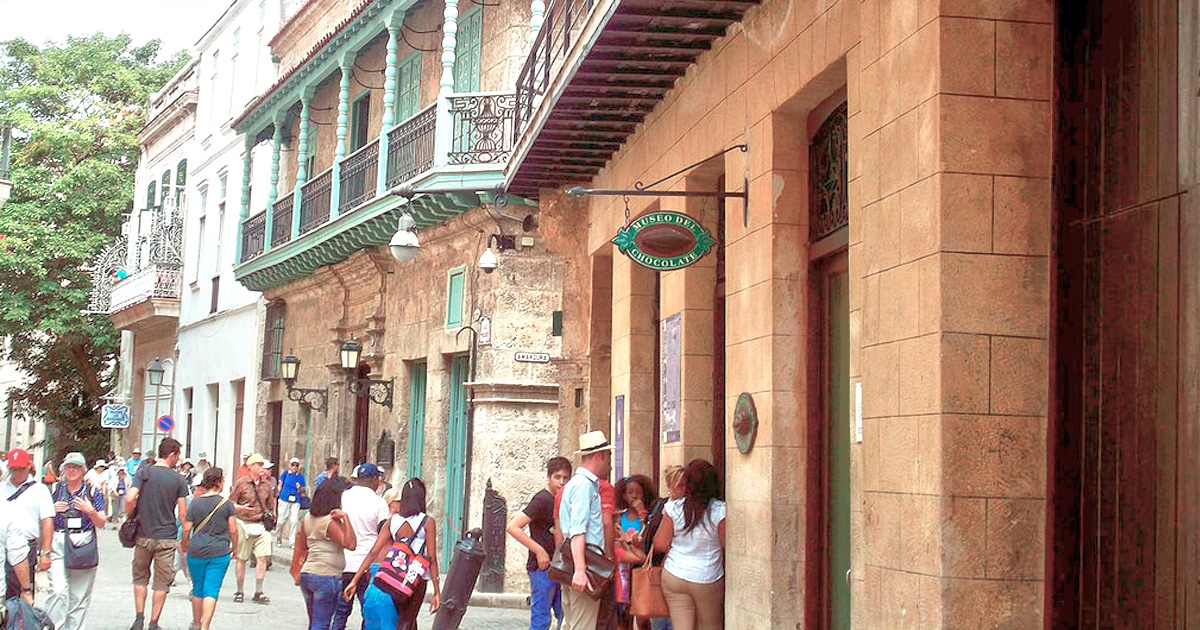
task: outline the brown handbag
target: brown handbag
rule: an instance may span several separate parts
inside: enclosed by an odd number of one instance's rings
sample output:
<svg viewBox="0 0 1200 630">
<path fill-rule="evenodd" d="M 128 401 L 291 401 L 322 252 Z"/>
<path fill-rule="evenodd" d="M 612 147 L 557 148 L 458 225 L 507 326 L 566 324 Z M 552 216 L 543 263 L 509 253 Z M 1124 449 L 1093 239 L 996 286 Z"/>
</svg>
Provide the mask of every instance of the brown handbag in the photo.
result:
<svg viewBox="0 0 1200 630">
<path fill-rule="evenodd" d="M 635 617 L 656 618 L 670 617 L 667 603 L 662 588 L 662 566 L 654 567 L 651 561 L 653 554 L 647 554 L 646 562 L 641 566 L 631 568 L 632 582 L 630 604 L 630 614 Z"/>
<path fill-rule="evenodd" d="M 589 583 L 588 594 L 595 599 L 599 599 L 610 585 L 614 577 L 616 566 L 613 560 L 603 555 L 603 549 L 593 544 L 587 544 L 585 548 L 585 555 L 586 573 Z M 570 589 L 574 572 L 574 560 L 570 545 L 570 539 L 565 539 L 555 552 L 547 571 L 547 576 L 554 581 Z"/>
</svg>

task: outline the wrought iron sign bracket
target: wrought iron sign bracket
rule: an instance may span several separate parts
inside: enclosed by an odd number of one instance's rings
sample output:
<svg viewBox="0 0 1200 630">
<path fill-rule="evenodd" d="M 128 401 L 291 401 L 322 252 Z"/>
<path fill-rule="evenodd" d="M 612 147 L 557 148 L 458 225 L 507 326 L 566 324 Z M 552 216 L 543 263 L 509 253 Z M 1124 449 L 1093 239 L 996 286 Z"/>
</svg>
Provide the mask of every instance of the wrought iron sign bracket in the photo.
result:
<svg viewBox="0 0 1200 630">
<path fill-rule="evenodd" d="M 350 393 L 357 397 L 367 397 L 372 401 L 389 409 L 393 407 L 394 378 L 385 380 L 381 379 L 357 378 L 348 375 L 347 386 Z"/>
<path fill-rule="evenodd" d="M 579 186 L 568 189 L 567 194 L 573 196 L 595 195 L 610 196 L 652 196 L 675 197 L 732 198 L 742 199 L 743 204 L 744 223 L 748 218 L 748 178 L 743 177 L 743 187 L 741 191 L 695 191 L 653 190 L 655 186 L 685 173 L 725 154 L 738 149 L 743 153 L 748 152 L 748 146 L 744 144 L 735 145 L 648 184 L 644 184 L 640 180 L 635 182 L 633 189 L 590 189 Z"/>
<path fill-rule="evenodd" d="M 287 388 L 287 395 L 290 400 L 305 405 L 318 412 L 325 412 L 327 409 L 327 389 L 299 388 L 293 387 L 289 381 Z"/>
</svg>

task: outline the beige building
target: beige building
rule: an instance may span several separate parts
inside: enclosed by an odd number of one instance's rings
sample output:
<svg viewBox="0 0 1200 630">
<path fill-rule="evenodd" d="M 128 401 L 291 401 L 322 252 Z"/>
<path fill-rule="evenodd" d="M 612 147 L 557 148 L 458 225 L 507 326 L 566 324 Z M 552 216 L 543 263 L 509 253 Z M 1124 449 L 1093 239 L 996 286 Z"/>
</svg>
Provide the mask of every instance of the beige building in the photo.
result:
<svg viewBox="0 0 1200 630">
<path fill-rule="evenodd" d="M 660 3 L 610 0 L 554 3 L 517 86 L 519 136 L 506 172 L 509 190 L 560 210 L 587 239 L 578 255 L 588 280 L 570 303 L 589 326 L 568 329 L 564 342 L 586 345 L 587 424 L 619 436 L 622 471 L 655 474 L 665 465 L 710 457 L 723 469 L 728 503 L 726 628 L 1196 627 L 1197 338 L 1197 121 L 1197 4 L 1192 0 L 1077 2 L 866 0 Z M 686 213 L 716 239 L 711 252 L 686 268 L 660 272 L 635 263 L 611 242 L 618 231 L 660 211 Z M 742 397 L 753 399 L 758 425 L 734 413 Z M 576 184 L 594 190 L 575 200 L 561 193 Z"/>
</svg>

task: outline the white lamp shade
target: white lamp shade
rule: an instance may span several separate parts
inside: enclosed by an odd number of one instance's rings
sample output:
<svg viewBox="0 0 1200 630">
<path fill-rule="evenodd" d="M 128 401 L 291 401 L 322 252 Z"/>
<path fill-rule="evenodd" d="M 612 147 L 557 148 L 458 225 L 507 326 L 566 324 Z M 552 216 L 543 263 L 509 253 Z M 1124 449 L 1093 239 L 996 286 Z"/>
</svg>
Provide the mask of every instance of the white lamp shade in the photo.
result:
<svg viewBox="0 0 1200 630">
<path fill-rule="evenodd" d="M 418 238 L 415 232 L 404 229 L 400 229 L 394 235 L 389 244 L 389 248 L 394 258 L 399 262 L 404 263 L 413 259 L 417 253 L 420 247 Z"/>
<path fill-rule="evenodd" d="M 289 354 L 281 360 L 280 371 L 281 369 L 281 375 L 285 380 L 292 381 L 296 379 L 301 361 L 293 355 Z"/>
</svg>

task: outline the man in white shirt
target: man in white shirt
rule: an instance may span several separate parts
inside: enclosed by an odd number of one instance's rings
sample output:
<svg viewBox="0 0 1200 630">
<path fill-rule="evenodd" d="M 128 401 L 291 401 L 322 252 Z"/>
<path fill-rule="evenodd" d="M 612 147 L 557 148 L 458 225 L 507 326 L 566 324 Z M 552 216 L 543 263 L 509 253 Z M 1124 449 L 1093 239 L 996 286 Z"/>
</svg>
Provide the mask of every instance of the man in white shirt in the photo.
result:
<svg viewBox="0 0 1200 630">
<path fill-rule="evenodd" d="M 356 549 L 344 551 L 345 566 L 342 581 L 343 590 L 348 586 L 376 541 L 380 527 L 391 516 L 388 504 L 376 492 L 382 484 L 382 471 L 372 463 L 364 463 L 356 468 L 356 483 L 342 494 L 342 509 L 347 515 L 354 530 L 357 541 Z M 353 600 L 348 601 L 339 596 L 330 630 L 344 630 L 353 608 Z M 359 580 L 356 594 L 361 608 L 365 592 L 370 580 Z"/>
<path fill-rule="evenodd" d="M 50 567 L 50 560 L 53 537 L 53 519 L 55 511 L 51 494 L 46 485 L 37 482 L 32 473 L 32 458 L 26 450 L 17 448 L 8 453 L 9 474 L 0 485 L 0 499 L 7 503 L 1 511 L 7 513 L 10 523 L 9 528 L 15 531 L 25 541 L 24 550 L 27 566 L 28 582 L 17 575 L 11 562 L 6 564 L 7 581 L 6 598 L 20 596 L 24 587 L 34 588 L 34 570 L 47 571 Z"/>
<path fill-rule="evenodd" d="M 29 568 L 29 562 L 27 558 L 29 544 L 17 527 L 13 526 L 10 516 L 11 512 L 7 510 L 0 510 L 0 560 L 6 568 L 11 568 L 14 576 L 18 581 L 21 597 L 32 605 L 34 601 L 34 592 L 29 577 L 32 573 Z"/>
</svg>

